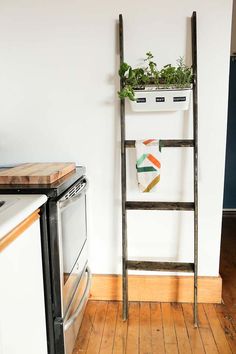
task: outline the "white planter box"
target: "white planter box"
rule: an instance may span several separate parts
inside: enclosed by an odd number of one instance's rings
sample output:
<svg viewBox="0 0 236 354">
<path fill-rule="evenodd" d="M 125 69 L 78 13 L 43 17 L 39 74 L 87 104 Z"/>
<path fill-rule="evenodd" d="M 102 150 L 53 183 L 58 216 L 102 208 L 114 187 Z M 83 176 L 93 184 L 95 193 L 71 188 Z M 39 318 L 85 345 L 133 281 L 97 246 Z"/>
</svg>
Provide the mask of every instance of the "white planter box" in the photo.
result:
<svg viewBox="0 0 236 354">
<path fill-rule="evenodd" d="M 175 90 L 169 89 L 147 89 L 143 90 L 136 90 L 135 93 L 136 101 L 130 101 L 132 110 L 135 111 L 169 111 L 188 110 L 189 108 L 191 94 L 192 90 L 190 89 L 179 89 Z"/>
</svg>

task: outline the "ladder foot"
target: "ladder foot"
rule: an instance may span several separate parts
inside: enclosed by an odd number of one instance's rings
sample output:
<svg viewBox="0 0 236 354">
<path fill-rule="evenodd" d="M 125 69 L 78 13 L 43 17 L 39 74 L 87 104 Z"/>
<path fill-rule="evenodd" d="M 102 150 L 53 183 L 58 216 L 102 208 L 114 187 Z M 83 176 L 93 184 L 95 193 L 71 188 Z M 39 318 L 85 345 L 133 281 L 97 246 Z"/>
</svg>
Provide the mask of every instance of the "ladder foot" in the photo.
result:
<svg viewBox="0 0 236 354">
<path fill-rule="evenodd" d="M 124 322 L 128 320 L 128 304 L 125 303 L 127 302 L 123 303 L 122 319 Z"/>
<path fill-rule="evenodd" d="M 127 314 L 123 314 L 123 319 L 122 317 L 123 322 L 127 321 L 128 319 L 128 315 Z"/>
</svg>

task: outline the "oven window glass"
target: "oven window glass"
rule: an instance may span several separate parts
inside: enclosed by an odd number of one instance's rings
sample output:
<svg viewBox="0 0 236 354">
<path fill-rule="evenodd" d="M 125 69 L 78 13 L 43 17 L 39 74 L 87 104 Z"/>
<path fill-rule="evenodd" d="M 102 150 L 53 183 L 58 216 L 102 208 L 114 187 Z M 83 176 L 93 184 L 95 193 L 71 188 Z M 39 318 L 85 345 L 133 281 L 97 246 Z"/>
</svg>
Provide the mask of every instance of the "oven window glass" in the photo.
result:
<svg viewBox="0 0 236 354">
<path fill-rule="evenodd" d="M 66 207 L 61 209 L 61 220 L 62 242 L 63 264 L 64 281 L 64 285 L 68 279 L 73 271 L 73 269 L 77 260 L 80 255 L 82 249 L 87 237 L 86 207 L 86 196 L 84 193 L 79 199 L 75 199 L 75 201 L 71 201 Z"/>
</svg>

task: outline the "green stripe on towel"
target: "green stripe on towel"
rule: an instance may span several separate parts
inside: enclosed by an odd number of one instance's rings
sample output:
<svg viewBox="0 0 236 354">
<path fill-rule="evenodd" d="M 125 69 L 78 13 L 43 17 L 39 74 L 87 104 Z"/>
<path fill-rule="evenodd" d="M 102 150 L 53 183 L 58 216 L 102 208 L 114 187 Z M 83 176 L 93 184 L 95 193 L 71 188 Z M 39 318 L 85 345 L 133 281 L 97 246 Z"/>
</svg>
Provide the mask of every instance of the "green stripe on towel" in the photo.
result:
<svg viewBox="0 0 236 354">
<path fill-rule="evenodd" d="M 155 171 L 153 172 L 157 171 L 154 167 L 150 166 L 146 166 L 148 167 L 137 167 L 137 171 L 138 173 L 145 172 L 152 172 Z"/>
<path fill-rule="evenodd" d="M 137 161 L 137 166 L 141 166 L 139 165 L 144 161 L 147 156 L 147 154 L 143 154 Z"/>
</svg>

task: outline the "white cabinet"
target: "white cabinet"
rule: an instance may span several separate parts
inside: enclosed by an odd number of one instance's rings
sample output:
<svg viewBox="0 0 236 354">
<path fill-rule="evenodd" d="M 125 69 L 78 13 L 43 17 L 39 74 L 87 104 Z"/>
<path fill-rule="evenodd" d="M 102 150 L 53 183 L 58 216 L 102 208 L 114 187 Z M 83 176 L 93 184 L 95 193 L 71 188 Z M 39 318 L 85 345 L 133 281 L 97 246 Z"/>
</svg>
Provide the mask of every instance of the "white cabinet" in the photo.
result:
<svg viewBox="0 0 236 354">
<path fill-rule="evenodd" d="M 24 229 L 19 225 L 20 234 L 7 245 L 0 253 L 0 354 L 47 354 L 46 322 L 45 317 L 44 292 L 43 283 L 42 262 L 39 218 Z"/>
</svg>

